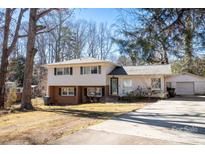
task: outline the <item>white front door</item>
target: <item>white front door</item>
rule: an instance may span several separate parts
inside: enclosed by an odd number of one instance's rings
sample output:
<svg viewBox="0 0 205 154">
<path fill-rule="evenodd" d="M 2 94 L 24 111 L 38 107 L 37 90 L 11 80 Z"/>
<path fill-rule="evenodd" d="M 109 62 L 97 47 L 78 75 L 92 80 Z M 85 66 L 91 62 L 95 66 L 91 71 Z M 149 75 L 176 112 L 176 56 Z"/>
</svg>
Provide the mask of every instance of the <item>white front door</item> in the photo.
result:
<svg viewBox="0 0 205 154">
<path fill-rule="evenodd" d="M 176 85 L 176 94 L 181 95 L 193 95 L 194 93 L 194 82 L 177 82 Z"/>
</svg>

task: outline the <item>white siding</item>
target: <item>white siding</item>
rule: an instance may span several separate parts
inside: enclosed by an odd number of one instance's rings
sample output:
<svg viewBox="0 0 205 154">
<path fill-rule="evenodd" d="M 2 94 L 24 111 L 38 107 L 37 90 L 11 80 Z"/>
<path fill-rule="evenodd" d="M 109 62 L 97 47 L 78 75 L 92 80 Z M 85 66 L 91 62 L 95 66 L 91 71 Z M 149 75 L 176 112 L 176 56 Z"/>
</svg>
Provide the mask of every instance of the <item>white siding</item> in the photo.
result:
<svg viewBox="0 0 205 154">
<path fill-rule="evenodd" d="M 195 93 L 198 94 L 205 94 L 205 81 L 198 81 L 196 82 L 195 82 L 194 86 L 195 84 Z"/>
<path fill-rule="evenodd" d="M 169 77 L 167 77 L 165 82 L 171 82 L 173 88 L 176 88 L 176 83 L 179 82 L 194 82 L 194 93 L 197 94 L 205 94 L 205 78 L 189 74 L 182 74 L 178 75 L 174 75 Z"/>
<path fill-rule="evenodd" d="M 161 78 L 161 89 L 162 91 L 166 90 L 163 88 L 165 87 L 164 82 L 164 76 L 162 75 L 156 75 L 142 76 L 138 76 L 129 75 L 125 76 L 116 76 L 114 77 L 118 77 L 118 92 L 121 97 L 123 94 L 123 80 L 127 79 L 131 79 L 132 81 L 132 89 L 134 90 L 139 86 L 143 88 L 146 88 L 151 87 L 151 79 L 154 78 Z M 108 77 L 109 81 L 110 81 L 111 76 Z"/>
<path fill-rule="evenodd" d="M 74 66 L 69 65 L 59 66 L 60 67 L 73 67 L 73 75 L 54 75 L 54 67 L 49 67 L 48 70 L 48 86 L 57 85 L 62 85 L 85 86 L 90 86 L 103 85 L 107 85 L 107 80 L 106 75 L 111 71 L 113 70 L 115 66 L 114 65 L 106 64 L 89 64 L 85 65 L 81 64 L 83 65 L 72 65 Z M 81 75 L 80 72 L 80 66 L 99 66 L 97 65 L 101 65 L 101 74 L 85 74 Z"/>
</svg>

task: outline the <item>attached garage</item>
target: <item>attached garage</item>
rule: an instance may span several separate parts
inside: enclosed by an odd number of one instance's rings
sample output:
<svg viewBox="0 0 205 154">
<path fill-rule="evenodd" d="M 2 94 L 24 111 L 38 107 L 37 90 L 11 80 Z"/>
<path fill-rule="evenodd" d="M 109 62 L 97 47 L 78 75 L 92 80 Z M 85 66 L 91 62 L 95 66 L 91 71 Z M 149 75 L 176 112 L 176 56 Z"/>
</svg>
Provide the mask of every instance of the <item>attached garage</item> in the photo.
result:
<svg viewBox="0 0 205 154">
<path fill-rule="evenodd" d="M 175 91 L 177 95 L 188 95 L 201 94 L 205 94 L 205 77 L 203 77 L 188 73 L 183 73 L 181 74 L 168 76 L 165 80 L 167 87 L 170 87 L 175 88 Z"/>
<path fill-rule="evenodd" d="M 193 95 L 194 93 L 194 82 L 176 82 L 176 93 L 180 95 Z"/>
</svg>

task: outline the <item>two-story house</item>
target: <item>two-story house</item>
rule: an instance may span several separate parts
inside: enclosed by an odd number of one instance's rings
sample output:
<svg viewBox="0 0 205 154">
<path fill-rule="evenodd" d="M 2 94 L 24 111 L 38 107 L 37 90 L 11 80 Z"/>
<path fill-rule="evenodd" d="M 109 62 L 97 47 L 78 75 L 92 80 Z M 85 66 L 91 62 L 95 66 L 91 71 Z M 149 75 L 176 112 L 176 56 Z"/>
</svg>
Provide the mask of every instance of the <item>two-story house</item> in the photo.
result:
<svg viewBox="0 0 205 154">
<path fill-rule="evenodd" d="M 80 59 L 75 59 L 64 62 L 55 63 L 51 64 L 47 64 L 48 72 L 48 94 L 51 98 L 53 103 L 61 105 L 70 104 L 77 104 L 82 102 L 86 102 L 87 96 L 90 96 L 95 95 L 101 97 L 107 97 L 109 93 L 109 86 L 108 88 L 109 82 L 107 76 L 117 65 L 111 62 L 102 60 L 98 60 L 93 58 L 84 58 Z"/>
<path fill-rule="evenodd" d="M 157 91 L 160 93 L 166 93 L 166 87 L 174 87 L 179 94 L 186 94 L 205 93 L 205 84 L 201 84 L 205 82 L 205 78 L 200 77 L 195 75 L 187 74 L 172 75 L 171 69 L 171 65 L 155 65 L 133 66 L 119 66 L 112 62 L 103 60 L 99 60 L 94 58 L 82 58 L 80 59 L 76 59 L 70 60 L 63 62 L 48 64 L 46 66 L 48 70 L 48 82 L 47 95 L 51 97 L 52 103 L 58 105 L 62 105 L 75 104 L 87 102 L 90 97 L 95 97 L 103 99 L 107 98 L 111 96 L 122 96 L 128 94 L 128 93 L 137 89 L 145 90 L 149 88 L 153 91 Z"/>
</svg>

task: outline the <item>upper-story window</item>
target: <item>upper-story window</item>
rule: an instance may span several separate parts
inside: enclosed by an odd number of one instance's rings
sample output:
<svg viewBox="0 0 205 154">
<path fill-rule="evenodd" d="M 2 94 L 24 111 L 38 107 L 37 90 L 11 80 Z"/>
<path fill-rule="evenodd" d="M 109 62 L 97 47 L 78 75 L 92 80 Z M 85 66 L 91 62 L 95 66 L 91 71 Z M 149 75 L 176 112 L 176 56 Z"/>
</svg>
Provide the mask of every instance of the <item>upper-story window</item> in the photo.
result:
<svg viewBox="0 0 205 154">
<path fill-rule="evenodd" d="M 72 75 L 72 67 L 67 67 L 65 68 L 54 68 L 54 75 Z"/>
<path fill-rule="evenodd" d="M 80 74 L 101 74 L 101 66 L 83 66 L 85 67 L 81 67 L 80 70 Z"/>
</svg>

